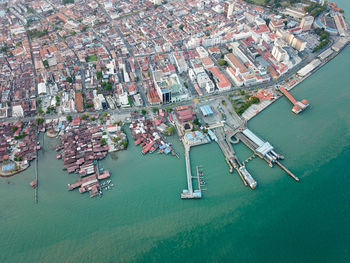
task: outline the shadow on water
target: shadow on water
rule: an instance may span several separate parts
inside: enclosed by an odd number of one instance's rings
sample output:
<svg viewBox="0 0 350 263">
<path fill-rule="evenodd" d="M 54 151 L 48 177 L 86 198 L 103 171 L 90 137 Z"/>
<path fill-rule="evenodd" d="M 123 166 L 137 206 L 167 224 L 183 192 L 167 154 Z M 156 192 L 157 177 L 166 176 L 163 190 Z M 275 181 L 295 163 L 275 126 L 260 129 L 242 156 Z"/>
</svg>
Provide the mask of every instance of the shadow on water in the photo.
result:
<svg viewBox="0 0 350 263">
<path fill-rule="evenodd" d="M 116 152 L 113 152 L 109 153 L 110 156 L 113 161 L 119 160 L 118 159 L 118 153 Z"/>
</svg>

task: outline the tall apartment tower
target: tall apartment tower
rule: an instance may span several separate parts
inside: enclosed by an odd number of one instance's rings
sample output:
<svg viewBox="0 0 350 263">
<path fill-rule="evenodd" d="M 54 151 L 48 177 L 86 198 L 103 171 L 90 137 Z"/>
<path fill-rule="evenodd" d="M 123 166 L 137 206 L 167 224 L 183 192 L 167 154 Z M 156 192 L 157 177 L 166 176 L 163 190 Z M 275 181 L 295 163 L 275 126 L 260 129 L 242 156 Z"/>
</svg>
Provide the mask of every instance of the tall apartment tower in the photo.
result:
<svg viewBox="0 0 350 263">
<path fill-rule="evenodd" d="M 301 28 L 303 32 L 308 31 L 310 30 L 314 21 L 314 17 L 312 16 L 307 16 L 303 17 L 303 18 L 301 22 L 300 27 Z"/>
<path fill-rule="evenodd" d="M 224 14 L 226 18 L 229 18 L 233 13 L 234 8 L 234 4 L 232 0 L 230 1 L 228 1 L 224 2 Z"/>
</svg>

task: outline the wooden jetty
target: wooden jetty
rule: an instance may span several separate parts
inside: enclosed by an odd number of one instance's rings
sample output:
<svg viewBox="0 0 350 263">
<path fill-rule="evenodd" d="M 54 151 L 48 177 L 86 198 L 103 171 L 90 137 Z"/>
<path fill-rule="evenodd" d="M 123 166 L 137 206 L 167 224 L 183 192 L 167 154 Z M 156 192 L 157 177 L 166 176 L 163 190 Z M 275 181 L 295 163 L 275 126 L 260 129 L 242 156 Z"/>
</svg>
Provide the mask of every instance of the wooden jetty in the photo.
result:
<svg viewBox="0 0 350 263">
<path fill-rule="evenodd" d="M 36 185 L 34 195 L 35 203 L 38 203 L 38 189 L 39 185 L 38 176 L 38 152 L 36 151 L 35 167 L 35 177 Z M 37 129 L 37 133 L 38 135 L 38 131 Z"/>
</svg>

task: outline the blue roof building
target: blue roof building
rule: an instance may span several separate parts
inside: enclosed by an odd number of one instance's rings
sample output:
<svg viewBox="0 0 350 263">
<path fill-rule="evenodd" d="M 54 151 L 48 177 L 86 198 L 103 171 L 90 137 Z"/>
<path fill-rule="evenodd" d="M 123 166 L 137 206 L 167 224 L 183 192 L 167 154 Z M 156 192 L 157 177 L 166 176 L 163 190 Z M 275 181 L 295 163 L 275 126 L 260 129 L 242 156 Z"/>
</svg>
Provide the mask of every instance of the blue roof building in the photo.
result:
<svg viewBox="0 0 350 263">
<path fill-rule="evenodd" d="M 212 109 L 209 105 L 203 105 L 205 106 L 201 106 L 200 109 L 203 115 L 205 116 L 209 116 L 214 114 L 213 110 Z"/>
</svg>

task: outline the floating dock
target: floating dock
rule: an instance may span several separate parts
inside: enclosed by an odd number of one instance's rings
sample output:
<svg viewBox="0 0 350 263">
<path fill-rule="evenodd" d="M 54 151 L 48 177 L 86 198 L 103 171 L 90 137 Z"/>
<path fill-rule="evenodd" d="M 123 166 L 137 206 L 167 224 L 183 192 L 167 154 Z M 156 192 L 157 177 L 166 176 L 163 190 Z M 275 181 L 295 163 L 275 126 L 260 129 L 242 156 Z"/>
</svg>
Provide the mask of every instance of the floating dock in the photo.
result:
<svg viewBox="0 0 350 263">
<path fill-rule="evenodd" d="M 198 187 L 200 191 L 205 191 L 207 190 L 201 187 L 205 184 L 205 183 L 203 179 L 204 179 L 203 175 L 203 171 L 201 166 L 196 166 L 196 170 L 197 176 L 192 178 L 197 179 Z"/>
<path fill-rule="evenodd" d="M 291 101 L 294 106 L 293 105 L 292 111 L 297 114 L 298 114 L 303 111 L 309 106 L 309 102 L 305 99 L 304 99 L 301 101 L 297 101 L 285 88 L 281 87 L 280 86 L 280 91 Z"/>
</svg>

